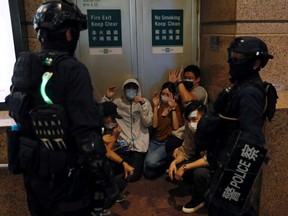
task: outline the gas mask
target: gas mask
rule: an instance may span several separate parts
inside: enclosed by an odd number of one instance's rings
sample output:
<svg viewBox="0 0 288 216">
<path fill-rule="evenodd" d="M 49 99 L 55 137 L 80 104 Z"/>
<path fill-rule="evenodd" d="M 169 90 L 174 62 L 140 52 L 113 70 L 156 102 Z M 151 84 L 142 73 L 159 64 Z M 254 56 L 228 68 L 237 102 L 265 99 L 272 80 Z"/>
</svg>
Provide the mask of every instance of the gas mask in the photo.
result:
<svg viewBox="0 0 288 216">
<path fill-rule="evenodd" d="M 189 79 L 185 79 L 184 78 L 183 83 L 186 89 L 188 89 L 188 90 L 193 88 L 194 84 L 194 80 Z"/>
<path fill-rule="evenodd" d="M 133 88 L 129 88 L 125 89 L 125 94 L 126 98 L 130 101 L 133 101 L 134 99 L 137 95 L 137 90 Z"/>
<path fill-rule="evenodd" d="M 247 58 L 241 59 L 229 58 L 228 62 L 229 64 L 229 74 L 232 80 L 237 80 L 242 79 L 247 76 L 251 74 L 254 70 L 253 69 L 255 61 L 255 59 L 253 58 Z"/>
</svg>

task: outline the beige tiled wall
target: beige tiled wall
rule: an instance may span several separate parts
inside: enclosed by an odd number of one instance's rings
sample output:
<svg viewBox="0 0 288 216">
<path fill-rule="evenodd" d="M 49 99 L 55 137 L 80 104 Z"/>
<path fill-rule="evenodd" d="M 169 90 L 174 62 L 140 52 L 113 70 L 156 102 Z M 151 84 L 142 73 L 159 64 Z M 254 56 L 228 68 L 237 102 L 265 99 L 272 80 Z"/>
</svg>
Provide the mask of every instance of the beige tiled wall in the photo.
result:
<svg viewBox="0 0 288 216">
<path fill-rule="evenodd" d="M 32 22 L 35 12 L 41 3 L 45 1 L 43 0 L 25 0 L 24 3 L 25 8 L 26 22 L 28 23 L 27 28 L 28 38 L 29 48 L 32 52 L 33 51 L 39 50 L 40 46 L 40 44 L 37 39 L 36 36 L 35 32 L 33 28 Z"/>
<path fill-rule="evenodd" d="M 270 53 L 274 55 L 274 59 L 269 62 L 265 68 L 260 72 L 263 79 L 288 89 L 288 75 L 287 77 L 288 68 L 288 2 L 280 0 L 275 1 L 263 0 L 260 5 L 258 0 L 248 1 L 238 1 L 234 0 L 230 1 L 216 0 L 217 1 L 201 0 L 201 33 L 200 38 L 201 52 L 201 66 L 205 73 L 204 82 L 208 89 L 211 97 L 213 100 L 223 85 L 229 85 L 228 78 L 228 69 L 226 61 L 227 57 L 227 48 L 231 40 L 236 36 L 247 35 L 259 37 L 266 42 Z M 219 49 L 217 52 L 210 50 L 210 38 L 213 36 L 219 36 Z"/>
<path fill-rule="evenodd" d="M 261 195 L 260 200 L 260 216 L 288 216 L 288 207 L 287 203 L 288 195 L 288 171 L 287 166 L 288 158 L 287 160 L 288 151 L 288 132 L 287 134 L 288 126 L 288 108 L 278 109 L 271 123 L 267 123 L 265 128 L 266 138 L 266 147 L 268 150 L 268 155 L 271 159 L 269 164 L 263 166 L 262 185 Z"/>
</svg>

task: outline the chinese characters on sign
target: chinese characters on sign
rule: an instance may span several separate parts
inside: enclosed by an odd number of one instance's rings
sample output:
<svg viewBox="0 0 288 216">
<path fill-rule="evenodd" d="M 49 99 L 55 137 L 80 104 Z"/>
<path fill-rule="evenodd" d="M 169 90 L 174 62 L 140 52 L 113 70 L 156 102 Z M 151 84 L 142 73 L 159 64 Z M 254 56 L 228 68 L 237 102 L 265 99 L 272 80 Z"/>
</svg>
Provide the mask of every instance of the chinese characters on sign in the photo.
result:
<svg viewBox="0 0 288 216">
<path fill-rule="evenodd" d="M 89 46 L 90 55 L 120 54 L 122 54 L 122 43 L 121 20 L 121 10 L 87 10 L 88 22 Z"/>
<path fill-rule="evenodd" d="M 247 144 L 242 148 L 241 153 L 241 159 L 240 159 L 238 164 L 230 182 L 230 185 L 225 188 L 222 197 L 226 199 L 231 200 L 239 201 L 239 197 L 241 196 L 241 187 L 245 180 L 247 173 L 248 173 L 252 163 L 257 159 L 259 152 L 259 150 L 257 150 L 253 147 L 248 146 Z"/>
<path fill-rule="evenodd" d="M 152 53 L 183 53 L 183 10 L 152 10 Z"/>
<path fill-rule="evenodd" d="M 234 149 L 230 154 L 230 158 L 224 170 L 218 185 L 215 197 L 219 198 L 231 203 L 238 208 L 242 209 L 256 177 L 260 169 L 265 157 L 267 150 L 259 146 L 250 144 L 245 141 L 245 140 L 240 138 Z"/>
</svg>

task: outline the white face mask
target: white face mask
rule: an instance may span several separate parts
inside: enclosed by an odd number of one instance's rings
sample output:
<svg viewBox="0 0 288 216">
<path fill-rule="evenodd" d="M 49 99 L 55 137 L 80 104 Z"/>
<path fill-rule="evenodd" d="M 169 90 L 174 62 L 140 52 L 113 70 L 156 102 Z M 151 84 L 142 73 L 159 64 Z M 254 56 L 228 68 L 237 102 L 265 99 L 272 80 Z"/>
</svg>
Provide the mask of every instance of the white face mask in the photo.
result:
<svg viewBox="0 0 288 216">
<path fill-rule="evenodd" d="M 111 122 L 113 123 L 105 124 L 104 123 L 104 127 L 107 129 L 112 129 L 117 127 L 117 123 Z"/>
<path fill-rule="evenodd" d="M 168 101 L 168 97 L 166 96 L 162 96 L 161 94 L 161 100 L 163 103 L 167 103 Z"/>
<path fill-rule="evenodd" d="M 196 132 L 197 128 L 197 126 L 198 122 L 191 122 L 187 124 L 189 125 L 188 126 L 190 130 L 190 131 L 195 132 Z"/>
</svg>

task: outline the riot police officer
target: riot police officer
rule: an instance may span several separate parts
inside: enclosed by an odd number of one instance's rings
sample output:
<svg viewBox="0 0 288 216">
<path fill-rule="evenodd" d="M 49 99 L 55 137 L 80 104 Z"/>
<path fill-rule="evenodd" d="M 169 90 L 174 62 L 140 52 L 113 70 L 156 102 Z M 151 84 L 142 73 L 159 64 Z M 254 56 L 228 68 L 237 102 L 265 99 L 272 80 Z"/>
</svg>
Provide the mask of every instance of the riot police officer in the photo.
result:
<svg viewBox="0 0 288 216">
<path fill-rule="evenodd" d="M 100 131 L 100 118 L 94 108 L 93 89 L 89 73 L 83 64 L 73 57 L 81 31 L 87 29 L 87 21 L 86 17 L 75 4 L 68 0 L 44 2 L 37 10 L 33 20 L 34 28 L 41 45 L 41 50 L 38 56 L 45 63 L 43 67 L 48 70 L 42 77 L 42 81 L 37 79 L 40 68 L 31 68 L 31 79 L 21 79 L 22 73 L 17 72 L 26 67 L 20 65 L 30 60 L 20 55 L 23 61 L 18 60 L 14 71 L 15 75 L 12 79 L 13 90 L 26 97 L 16 97 L 16 100 L 29 97 L 29 103 L 20 103 L 29 105 L 28 110 L 29 118 L 22 118 L 20 114 L 17 123 L 21 126 L 22 135 L 20 142 L 19 159 L 22 166 L 29 210 L 33 216 L 87 216 L 91 214 L 94 192 L 94 176 L 90 168 L 97 165 L 101 157 L 105 154 L 105 150 Z M 25 89 L 25 86 L 33 86 L 34 90 L 30 88 Z M 11 92 L 11 103 L 15 92 Z M 31 84 L 32 80 L 36 82 Z M 25 84 L 20 86 L 19 83 Z"/>
<path fill-rule="evenodd" d="M 234 38 L 228 49 L 228 59 L 230 79 L 233 85 L 220 93 L 214 104 L 214 108 L 221 116 L 217 131 L 218 139 L 211 148 L 208 154 L 208 160 L 213 172 L 216 170 L 211 183 L 211 202 L 209 206 L 209 216 L 215 216 L 254 215 L 258 215 L 248 199 L 246 204 L 238 208 L 238 211 L 235 211 L 237 203 L 239 203 L 237 197 L 243 192 L 239 185 L 237 185 L 239 191 L 232 197 L 227 198 L 227 201 L 223 199 L 215 199 L 215 194 L 219 188 L 219 180 L 223 174 L 223 169 L 227 164 L 227 156 L 232 154 L 230 147 L 232 143 L 231 138 L 238 135 L 240 131 L 245 134 L 249 134 L 249 137 L 253 137 L 250 141 L 254 142 L 257 146 L 264 147 L 265 139 L 262 129 L 265 118 L 263 112 L 265 105 L 265 94 L 262 88 L 263 82 L 258 72 L 267 64 L 268 60 L 274 57 L 268 53 L 267 45 L 259 38 L 248 36 Z M 243 182 L 246 175 L 243 171 L 240 181 Z"/>
</svg>

